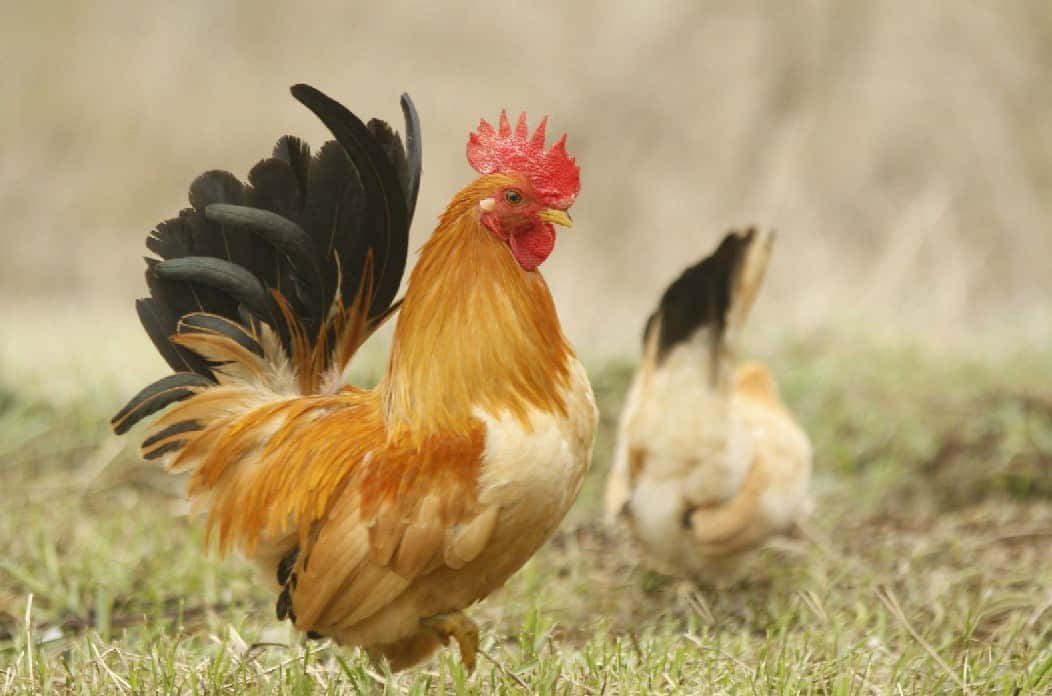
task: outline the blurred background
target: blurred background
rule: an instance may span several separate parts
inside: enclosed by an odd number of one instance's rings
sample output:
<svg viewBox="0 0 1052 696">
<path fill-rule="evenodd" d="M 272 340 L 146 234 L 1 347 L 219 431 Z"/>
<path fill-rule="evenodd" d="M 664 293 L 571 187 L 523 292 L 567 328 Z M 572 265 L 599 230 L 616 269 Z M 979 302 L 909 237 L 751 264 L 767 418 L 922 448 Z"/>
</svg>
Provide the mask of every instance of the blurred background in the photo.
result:
<svg viewBox="0 0 1052 696">
<path fill-rule="evenodd" d="M 750 330 L 760 342 L 766 330 L 803 336 L 843 326 L 938 346 L 1044 341 L 1049 337 L 1052 309 L 1052 4 L 1041 0 L 998 3 L 803 2 L 799 3 L 675 0 L 661 3 L 541 2 L 530 4 L 317 2 L 304 5 L 263 1 L 95 2 L 6 4 L 0 29 L 2 254 L 0 258 L 0 367 L 54 371 L 71 358 L 114 361 L 135 385 L 161 368 L 135 318 L 131 302 L 142 292 L 143 239 L 154 224 L 186 204 L 186 185 L 205 168 L 226 168 L 241 176 L 287 131 L 320 145 L 324 129 L 286 90 L 297 80 L 315 84 L 360 113 L 400 122 L 398 95 L 409 91 L 422 114 L 425 172 L 413 235 L 414 249 L 428 234 L 444 203 L 473 176 L 463 157 L 465 139 L 480 117 L 495 118 L 501 108 L 551 116 L 549 133 L 568 132 L 570 149 L 583 167 L 583 191 L 573 212 L 578 227 L 563 234 L 545 269 L 570 336 L 587 357 L 633 356 L 645 314 L 680 268 L 707 252 L 729 226 L 752 224 L 776 228 L 780 235 L 771 272 Z"/>
</svg>

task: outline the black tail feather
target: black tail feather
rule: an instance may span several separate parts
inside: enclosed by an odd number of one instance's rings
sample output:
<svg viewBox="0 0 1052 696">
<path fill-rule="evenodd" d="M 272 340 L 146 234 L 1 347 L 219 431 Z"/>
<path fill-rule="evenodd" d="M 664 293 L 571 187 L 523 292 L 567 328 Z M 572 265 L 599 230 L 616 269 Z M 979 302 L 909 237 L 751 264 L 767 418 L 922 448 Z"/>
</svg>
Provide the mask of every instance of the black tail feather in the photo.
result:
<svg viewBox="0 0 1052 696">
<path fill-rule="evenodd" d="M 299 193 L 302 201 L 306 200 L 308 188 L 308 175 L 311 159 L 310 146 L 295 136 L 287 135 L 280 138 L 273 149 L 273 158 L 287 163 L 296 179 Z"/>
<path fill-rule="evenodd" d="M 403 93 L 400 100 L 406 127 L 406 137 L 407 165 L 405 178 L 407 182 L 406 194 L 409 222 L 411 223 L 414 214 L 418 196 L 422 166 L 422 146 L 419 116 L 411 99 L 408 94 Z"/>
<path fill-rule="evenodd" d="M 298 220 L 302 212 L 307 192 L 305 178 L 301 181 L 300 176 L 289 162 L 276 158 L 270 158 L 259 161 L 249 172 L 248 179 L 250 185 L 245 201 L 248 206 L 268 211 L 291 220 Z M 302 174 L 306 177 L 306 169 Z"/>
<path fill-rule="evenodd" d="M 186 440 L 175 440 L 147 451 L 143 449 L 142 456 L 144 460 L 149 461 L 158 459 L 171 452 L 175 452 L 183 448 L 187 442 Z"/>
<path fill-rule="evenodd" d="M 659 364 L 674 346 L 689 339 L 703 327 L 711 328 L 711 339 L 714 346 L 719 344 L 727 327 L 728 312 L 732 305 L 734 286 L 747 252 L 756 235 L 754 228 L 742 233 L 730 232 L 713 253 L 687 269 L 667 288 L 660 301 L 658 308 L 647 321 L 644 337 L 646 342 L 657 322 L 660 331 L 657 337 L 657 360 Z"/>
<path fill-rule="evenodd" d="M 261 319 L 273 325 L 277 324 L 279 316 L 266 289 L 257 277 L 243 267 L 219 258 L 203 256 L 192 256 L 162 261 L 153 268 L 160 280 L 188 282 L 193 287 L 199 286 L 213 289 L 222 293 L 236 304 L 243 305 Z M 223 316 L 236 316 L 235 309 L 219 314 Z M 200 312 L 207 312 L 207 308 L 201 305 Z"/>
<path fill-rule="evenodd" d="M 277 201 L 266 199 L 256 190 L 243 184 L 229 172 L 213 170 L 200 175 L 191 185 L 189 196 L 193 211 L 189 218 L 192 237 L 192 248 L 185 256 L 205 256 L 218 258 L 243 267 L 257 277 L 269 287 L 285 289 L 291 288 L 290 270 L 287 264 L 283 264 L 278 252 L 268 244 L 261 244 L 251 229 L 229 227 L 211 220 L 204 213 L 212 204 L 245 205 L 255 205 L 270 210 L 277 208 L 283 199 L 279 196 Z"/>
<path fill-rule="evenodd" d="M 144 329 L 162 357 L 174 370 L 192 372 L 213 379 L 213 375 L 206 362 L 194 353 L 170 341 L 170 337 L 176 333 L 177 319 L 173 316 L 152 298 L 144 298 L 136 301 L 136 310 Z"/>
<path fill-rule="evenodd" d="M 194 210 L 201 210 L 213 203 L 243 204 L 245 200 L 245 186 L 232 173 L 221 170 L 210 170 L 198 176 L 191 184 L 189 191 L 189 201 Z M 199 244 L 206 245 L 220 241 L 208 236 L 196 240 Z"/>
<path fill-rule="evenodd" d="M 151 384 L 130 400 L 128 404 L 117 413 L 111 421 L 112 428 L 118 434 L 123 434 L 144 418 L 176 402 L 192 396 L 200 389 L 214 385 L 213 380 L 200 374 L 180 372 L 165 377 Z"/>
<path fill-rule="evenodd" d="M 373 316 L 387 308 L 395 298 L 404 270 L 408 245 L 408 206 L 394 167 L 372 131 L 345 107 L 314 88 L 304 84 L 292 86 L 292 95 L 317 115 L 333 134 L 356 170 L 364 200 L 364 226 L 371 232 L 366 238 L 369 243 L 352 254 L 339 254 L 343 280 L 342 296 L 345 305 L 350 305 L 358 289 L 370 251 L 373 260 L 375 284 L 369 315 Z M 334 244 L 342 241 L 323 228 L 322 233 Z"/>
<path fill-rule="evenodd" d="M 147 450 L 162 441 L 176 435 L 186 434 L 204 429 L 204 425 L 194 420 L 186 420 L 167 427 L 155 433 L 143 441 L 141 445 L 143 450 Z"/>
<path fill-rule="evenodd" d="M 295 224 L 302 221 L 302 212 L 306 197 L 305 169 L 302 178 L 290 163 L 277 158 L 261 160 L 250 172 L 246 201 L 249 208 L 272 213 Z M 299 262 L 293 257 L 291 267 L 284 255 L 286 250 L 275 244 L 273 264 L 269 269 L 270 276 L 264 275 L 260 277 L 274 279 L 267 284 L 293 301 L 301 300 L 313 320 L 307 322 L 312 330 L 316 330 L 323 312 L 324 290 L 317 278 L 319 259 L 315 257 L 312 263 Z M 241 229 L 259 234 L 261 230 L 245 225 Z M 293 283 L 291 275 L 298 272 L 301 282 Z M 267 239 L 272 245 L 275 241 Z"/>
<path fill-rule="evenodd" d="M 248 331 L 243 324 L 233 322 L 221 316 L 202 313 L 195 313 L 184 316 L 179 322 L 177 328 L 179 334 L 200 333 L 224 336 L 257 356 L 264 357 L 264 351 L 256 336 Z"/>
<path fill-rule="evenodd" d="M 222 225 L 251 231 L 280 253 L 275 263 L 290 263 L 297 280 L 296 286 L 297 294 L 310 318 L 306 323 L 309 328 L 316 329 L 324 320 L 327 307 L 323 299 L 326 293 L 319 261 L 320 257 L 313 239 L 296 223 L 280 214 L 259 208 L 226 204 L 212 204 L 205 209 L 206 218 Z M 292 294 L 280 286 L 280 274 L 275 289 L 287 297 Z"/>
<path fill-rule="evenodd" d="M 404 143 L 389 125 L 374 118 L 366 125 L 346 108 L 310 86 L 295 85 L 291 93 L 319 117 L 336 137 L 312 156 L 310 147 L 294 135 L 279 138 L 271 156 L 254 165 L 245 184 L 227 171 L 207 171 L 191 182 L 188 208 L 157 226 L 147 239 L 147 247 L 159 258 L 147 259 L 146 281 L 151 296 L 136 303 L 141 322 L 161 355 L 176 372 L 197 374 L 193 387 L 215 382 L 215 375 L 207 361 L 169 339 L 181 331 L 219 332 L 259 355 L 262 324 L 269 324 L 291 356 L 292 322 L 310 342 L 324 335 L 328 346 L 335 338 L 324 328 L 335 302 L 351 308 L 359 291 L 372 298 L 366 316 L 367 327 L 376 327 L 399 307 L 395 299 L 405 268 L 409 228 L 419 189 L 421 158 L 419 118 L 407 94 L 400 101 L 406 128 Z M 121 433 L 141 418 L 190 393 L 188 386 L 174 387 L 163 397 L 153 391 L 157 382 L 131 401 L 113 420 Z M 273 293 L 279 294 L 291 316 L 286 316 Z M 370 287 L 362 287 L 363 276 L 373 278 Z"/>
</svg>

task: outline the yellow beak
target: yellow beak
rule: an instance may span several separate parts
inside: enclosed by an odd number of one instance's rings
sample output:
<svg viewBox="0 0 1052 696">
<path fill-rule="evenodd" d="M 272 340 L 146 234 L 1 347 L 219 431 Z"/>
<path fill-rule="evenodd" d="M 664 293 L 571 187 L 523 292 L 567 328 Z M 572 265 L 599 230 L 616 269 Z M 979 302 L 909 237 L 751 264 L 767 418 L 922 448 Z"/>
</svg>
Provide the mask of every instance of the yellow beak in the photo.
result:
<svg viewBox="0 0 1052 696">
<path fill-rule="evenodd" d="M 557 209 L 545 209 L 536 213 L 537 217 L 544 221 L 548 222 L 569 228 L 573 227 L 573 222 L 566 211 Z"/>
</svg>

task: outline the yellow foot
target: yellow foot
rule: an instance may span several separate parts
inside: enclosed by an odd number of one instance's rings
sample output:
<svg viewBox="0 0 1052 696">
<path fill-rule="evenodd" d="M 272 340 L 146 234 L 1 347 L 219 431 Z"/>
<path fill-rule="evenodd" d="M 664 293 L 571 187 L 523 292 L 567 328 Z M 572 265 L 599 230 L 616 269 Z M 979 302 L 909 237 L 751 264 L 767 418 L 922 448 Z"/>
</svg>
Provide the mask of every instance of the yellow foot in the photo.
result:
<svg viewBox="0 0 1052 696">
<path fill-rule="evenodd" d="M 436 632 L 444 643 L 448 644 L 449 638 L 454 638 L 459 646 L 462 661 L 469 673 L 473 672 L 476 662 L 476 657 L 479 640 L 479 629 L 476 623 L 461 612 L 457 611 L 433 616 L 421 620 L 420 624 Z"/>
</svg>

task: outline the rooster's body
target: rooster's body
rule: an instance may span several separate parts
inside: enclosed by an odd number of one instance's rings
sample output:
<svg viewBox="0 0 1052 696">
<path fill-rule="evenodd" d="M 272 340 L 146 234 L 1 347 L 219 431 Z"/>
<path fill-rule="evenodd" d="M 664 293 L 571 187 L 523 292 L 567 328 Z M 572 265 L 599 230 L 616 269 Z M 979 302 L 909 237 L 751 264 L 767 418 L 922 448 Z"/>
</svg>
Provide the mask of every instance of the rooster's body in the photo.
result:
<svg viewBox="0 0 1052 696">
<path fill-rule="evenodd" d="M 615 460 L 606 491 L 607 513 L 622 518 L 646 551 L 665 564 L 701 580 L 723 582 L 733 578 L 743 554 L 776 533 L 787 529 L 807 511 L 811 456 L 810 442 L 781 400 L 775 383 L 767 367 L 758 361 L 735 365 L 739 341 L 746 317 L 763 280 L 774 235 L 751 231 L 729 234 L 714 253 L 686 271 L 669 287 L 645 328 L 643 357 L 622 412 Z"/>
<path fill-rule="evenodd" d="M 364 123 L 317 91 L 301 85 L 293 91 L 337 136 L 314 159 L 297 139 L 282 138 L 273 158 L 256 165 L 246 187 L 226 173 L 208 172 L 190 188 L 193 209 L 158 227 L 149 246 L 165 260 L 149 262 L 150 299 L 140 301 L 140 317 L 161 353 L 179 372 L 142 391 L 114 420 L 118 431 L 176 401 L 152 426 L 143 455 L 190 474 L 189 495 L 208 510 L 208 529 L 222 549 L 239 548 L 278 582 L 277 615 L 290 618 L 299 629 L 386 656 L 395 670 L 416 663 L 453 635 L 472 667 L 478 628 L 459 611 L 501 586 L 548 538 L 574 501 L 590 458 L 597 413 L 587 378 L 561 330 L 547 285 L 535 270 L 555 242 L 551 222 L 569 223 L 564 211 L 576 195 L 576 168 L 559 143 L 545 153 L 543 128 L 526 144 L 524 120 L 512 135 L 503 116 L 499 135 L 484 123 L 469 145 L 469 160 L 484 175 L 455 196 L 422 251 L 401 304 L 393 302 L 402 274 L 419 173 L 419 133 L 412 105 L 405 99 L 408 153 L 385 123 Z M 400 308 L 387 373 L 373 390 L 342 386 L 343 367 L 373 329 Z"/>
</svg>

